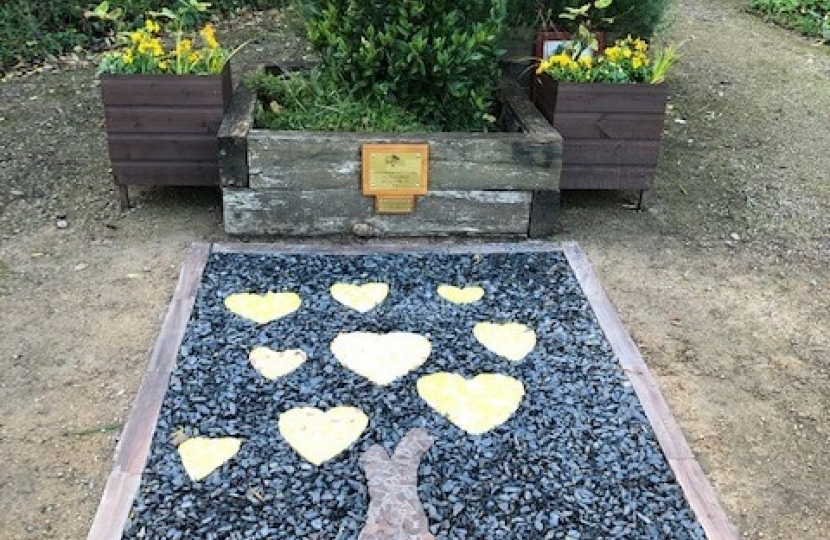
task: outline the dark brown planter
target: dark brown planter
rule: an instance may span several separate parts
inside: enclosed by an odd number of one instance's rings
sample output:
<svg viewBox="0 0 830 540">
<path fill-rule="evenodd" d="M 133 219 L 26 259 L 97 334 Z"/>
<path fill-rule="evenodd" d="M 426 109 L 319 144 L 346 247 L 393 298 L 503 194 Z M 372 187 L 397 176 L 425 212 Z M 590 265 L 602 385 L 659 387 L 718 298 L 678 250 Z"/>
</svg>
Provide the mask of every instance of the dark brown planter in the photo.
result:
<svg viewBox="0 0 830 540">
<path fill-rule="evenodd" d="M 127 185 L 161 186 L 220 186 L 217 133 L 232 93 L 231 70 L 227 66 L 220 75 L 149 75 L 101 74 L 101 88 L 109 153 L 115 182 L 119 187 L 119 201 L 122 209 L 128 205 Z"/>
<path fill-rule="evenodd" d="M 569 41 L 573 39 L 573 34 L 569 32 L 554 31 L 548 30 L 537 31 L 534 46 L 534 57 L 536 60 L 535 68 L 541 60 L 550 55 L 545 54 L 545 43 L 551 41 Z M 537 76 L 534 69 L 531 73 L 531 84 L 530 88 L 531 94 L 531 100 L 535 101 L 538 83 L 536 82 Z M 606 42 L 606 32 L 597 32 L 595 36 L 597 40 L 599 51 L 604 51 Z"/>
<path fill-rule="evenodd" d="M 564 83 L 555 81 L 545 73 L 537 78 L 536 106 L 562 136 L 564 141 L 561 189 L 634 189 L 640 191 L 640 204 L 642 208 L 644 191 L 653 188 L 655 171 L 658 160 L 667 98 L 667 87 L 663 84 Z"/>
</svg>

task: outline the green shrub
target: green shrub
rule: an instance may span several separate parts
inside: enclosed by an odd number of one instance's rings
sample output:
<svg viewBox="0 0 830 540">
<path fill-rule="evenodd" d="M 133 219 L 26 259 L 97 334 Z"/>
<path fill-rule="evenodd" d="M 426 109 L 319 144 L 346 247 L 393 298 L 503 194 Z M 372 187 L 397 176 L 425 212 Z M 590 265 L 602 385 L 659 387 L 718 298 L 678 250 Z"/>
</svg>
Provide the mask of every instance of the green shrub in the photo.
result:
<svg viewBox="0 0 830 540">
<path fill-rule="evenodd" d="M 652 36 L 656 30 L 672 0 L 613 0 L 611 6 L 602 12 L 602 16 L 613 18 L 613 23 L 605 25 L 605 29 L 615 33 L 625 35 L 629 34 L 645 38 Z M 508 0 L 508 20 L 527 26 L 539 27 L 541 23 L 539 16 L 540 11 L 551 15 L 555 23 L 564 30 L 575 30 L 567 26 L 569 21 L 560 19 L 556 17 L 568 7 L 580 7 L 590 0 Z"/>
<path fill-rule="evenodd" d="M 399 105 L 428 124 L 434 124 L 449 132 L 486 129 L 494 98 L 500 51 L 497 44 L 505 16 L 504 0 L 326 0 L 305 0 L 300 5 L 309 39 L 323 61 L 322 72 L 336 84 L 350 90 L 354 95 L 373 96 L 377 102 L 389 102 Z"/>
<path fill-rule="evenodd" d="M 412 113 L 395 104 L 377 101 L 373 96 L 356 96 L 326 82 L 321 77 L 318 69 L 308 72 L 297 72 L 286 75 L 276 75 L 260 71 L 246 77 L 245 84 L 256 92 L 257 98 L 255 113 L 255 127 L 277 130 L 342 131 L 385 132 L 420 132 L 437 131 L 436 126 L 425 125 Z"/>
<path fill-rule="evenodd" d="M 807 36 L 821 38 L 825 40 L 830 40 L 830 0 L 750 0 L 749 9 L 780 25 L 797 31 Z"/>
</svg>

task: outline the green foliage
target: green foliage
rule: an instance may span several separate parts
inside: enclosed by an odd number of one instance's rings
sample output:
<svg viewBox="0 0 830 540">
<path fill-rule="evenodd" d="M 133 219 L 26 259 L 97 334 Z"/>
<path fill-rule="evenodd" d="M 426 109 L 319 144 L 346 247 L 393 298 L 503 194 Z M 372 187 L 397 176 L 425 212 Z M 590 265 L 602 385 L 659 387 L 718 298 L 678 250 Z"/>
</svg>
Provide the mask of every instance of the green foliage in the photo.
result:
<svg viewBox="0 0 830 540">
<path fill-rule="evenodd" d="M 826 41 L 830 41 L 830 0 L 750 0 L 749 8 L 779 25 L 795 30 L 807 36 L 820 38 Z"/>
<path fill-rule="evenodd" d="M 94 0 L 0 0 L 0 73 L 17 64 L 41 60 L 51 55 L 59 55 L 70 51 L 75 47 L 99 47 L 118 30 L 133 28 L 140 24 L 146 12 L 176 5 L 176 0 L 110 0 L 105 13 L 117 12 L 121 23 L 103 18 L 92 19 L 84 17 L 85 12 L 95 10 L 98 3 Z M 281 7 L 287 4 L 289 0 L 212 0 L 210 13 L 230 12 L 242 8 L 259 9 Z M 117 24 L 123 24 L 123 28 L 117 28 Z"/>
<path fill-rule="evenodd" d="M 646 38 L 654 34 L 672 0 L 614 0 L 608 7 L 599 11 L 598 16 L 612 20 L 602 23 L 601 28 L 611 32 L 625 35 L 629 34 Z M 560 30 L 577 31 L 577 25 L 566 19 L 560 19 L 558 14 L 578 11 L 586 4 L 588 0 L 508 0 L 508 20 L 513 24 L 524 26 L 539 27 L 545 26 L 545 20 L 553 21 Z M 593 23 L 603 22 L 599 19 Z"/>
<path fill-rule="evenodd" d="M 399 105 L 428 124 L 435 124 L 448 131 L 486 130 L 494 99 L 500 52 L 497 43 L 505 16 L 504 0 L 326 0 L 306 0 L 300 4 L 309 39 L 323 60 L 322 72 L 332 83 L 348 89 L 356 96 L 371 96 L 375 102 L 389 102 Z"/>
<path fill-rule="evenodd" d="M 371 96 L 356 96 L 325 82 L 318 70 L 307 72 L 299 72 L 286 75 L 275 75 L 262 72 L 257 72 L 246 77 L 245 84 L 256 92 L 258 98 L 255 113 L 255 127 L 277 130 L 343 131 L 388 132 L 421 132 L 436 131 L 438 127 L 422 124 L 415 115 L 394 104 L 378 101 Z"/>
</svg>

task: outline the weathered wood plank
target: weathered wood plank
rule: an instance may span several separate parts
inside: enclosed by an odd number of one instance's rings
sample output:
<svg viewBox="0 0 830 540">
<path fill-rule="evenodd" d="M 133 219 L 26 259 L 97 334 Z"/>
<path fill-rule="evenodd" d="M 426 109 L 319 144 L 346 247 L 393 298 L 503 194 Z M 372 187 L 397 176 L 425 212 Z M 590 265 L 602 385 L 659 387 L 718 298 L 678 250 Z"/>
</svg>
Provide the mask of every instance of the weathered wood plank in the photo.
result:
<svg viewBox="0 0 830 540">
<path fill-rule="evenodd" d="M 200 134 L 171 134 L 167 135 L 153 134 L 122 134 L 112 133 L 108 138 L 108 149 L 110 158 L 115 161 L 124 160 L 140 160 L 144 159 L 184 161 L 195 160 L 205 160 L 216 161 L 218 157 L 218 142 L 216 136 L 208 133 Z"/>
<path fill-rule="evenodd" d="M 105 120 L 108 133 L 203 133 L 216 134 L 222 121 L 223 110 L 221 106 L 202 106 L 198 107 L 182 106 L 173 106 L 169 107 L 151 106 L 142 107 L 113 105 L 105 107 Z"/>
<path fill-rule="evenodd" d="M 326 133 L 272 132 L 252 129 L 248 142 L 250 187 L 260 189 L 295 189 L 298 183 L 305 187 L 326 188 L 342 188 L 360 185 L 360 149 L 362 144 L 372 142 L 411 143 L 427 142 L 430 146 L 430 190 L 481 189 L 558 190 L 558 173 L 561 166 L 561 141 L 546 136 L 495 134 L 483 133 L 474 135 L 449 133 L 425 134 L 421 136 L 403 135 L 396 137 L 354 133 Z"/>
<path fill-rule="evenodd" d="M 708 540 L 739 540 L 740 534 L 736 527 L 731 523 L 723 508 L 721 507 L 714 489 L 706 477 L 700 464 L 695 459 L 669 459 L 669 463 L 675 474 L 677 481 L 680 485 L 688 502 L 705 533 Z"/>
<path fill-rule="evenodd" d="M 562 252 L 561 243 L 535 240 L 515 241 L 504 243 L 487 240 L 446 238 L 430 239 L 426 242 L 409 240 L 401 241 L 386 239 L 365 239 L 357 240 L 353 243 L 346 243 L 338 239 L 320 239 L 298 242 L 294 240 L 270 241 L 266 243 L 254 242 L 223 242 L 212 244 L 212 253 L 296 254 L 369 255 L 383 253 L 413 253 L 480 254 L 537 252 Z"/>
<path fill-rule="evenodd" d="M 654 139 L 659 140 L 662 134 L 665 116 L 662 112 L 658 114 L 640 113 L 611 113 L 597 112 L 579 113 L 557 112 L 554 127 L 566 140 L 591 138 L 598 139 L 626 139 L 633 140 Z"/>
<path fill-rule="evenodd" d="M 209 76 L 195 75 L 124 75 L 102 74 L 100 78 L 102 99 L 105 106 L 116 105 L 140 106 L 144 105 L 171 106 L 178 106 L 184 103 L 190 106 L 217 106 L 223 108 L 230 98 L 232 90 L 231 70 L 227 66 L 222 74 Z"/>
<path fill-rule="evenodd" d="M 254 92 L 241 85 L 236 91 L 227 109 L 218 133 L 220 176 L 222 185 L 228 187 L 247 187 L 249 166 L 248 161 L 248 135 L 253 125 L 253 113 L 256 101 Z"/>
<path fill-rule="evenodd" d="M 166 161 L 145 161 L 112 161 L 113 174 L 118 185 L 168 186 L 219 186 L 219 173 L 217 161 L 186 161 L 182 162 Z"/>
<path fill-rule="evenodd" d="M 134 499 L 140 486 L 141 475 L 121 472 L 116 468 L 109 476 L 105 487 L 101 502 L 96 512 L 87 540 L 111 540 L 120 539 Z"/>
<path fill-rule="evenodd" d="M 432 192 L 428 195 L 417 199 L 415 213 L 408 215 L 375 215 L 373 198 L 365 197 L 356 189 L 303 190 L 285 191 L 270 190 L 266 191 L 225 188 L 223 192 L 225 229 L 229 234 L 262 235 L 294 235 L 303 236 L 354 233 L 371 236 L 395 235 L 400 236 L 414 236 L 460 234 L 503 235 L 526 235 L 529 227 L 530 193 L 521 192 L 453 191 Z"/>
<path fill-rule="evenodd" d="M 532 195 L 528 234 L 530 238 L 534 239 L 547 237 L 552 235 L 556 232 L 558 225 L 560 205 L 560 191 L 533 191 Z"/>
<path fill-rule="evenodd" d="M 654 184 L 655 167 L 629 166 L 577 165 L 570 165 L 566 163 L 562 167 L 560 189 L 564 190 L 593 189 L 651 189 Z"/>
</svg>

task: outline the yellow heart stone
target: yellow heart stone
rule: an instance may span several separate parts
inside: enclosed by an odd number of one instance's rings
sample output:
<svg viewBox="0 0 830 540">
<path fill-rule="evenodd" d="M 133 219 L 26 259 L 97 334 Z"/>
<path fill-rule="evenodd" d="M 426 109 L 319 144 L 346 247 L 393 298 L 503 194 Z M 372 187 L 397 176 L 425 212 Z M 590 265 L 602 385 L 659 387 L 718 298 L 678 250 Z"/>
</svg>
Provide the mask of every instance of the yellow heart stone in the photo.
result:
<svg viewBox="0 0 830 540">
<path fill-rule="evenodd" d="M 294 408 L 280 415 L 278 423 L 280 433 L 289 445 L 304 459 L 317 466 L 341 453 L 357 440 L 368 425 L 368 416 L 357 408 L 349 406 L 340 406 L 324 411 L 311 407 L 302 407 Z"/>
<path fill-rule="evenodd" d="M 194 437 L 186 440 L 178 446 L 178 451 L 186 472 L 192 480 L 199 481 L 206 477 L 216 469 L 235 456 L 241 447 L 241 439 L 228 437 L 220 438 Z"/>
<path fill-rule="evenodd" d="M 365 313 L 382 303 L 387 296 L 389 291 L 389 287 L 387 283 L 372 282 L 360 285 L 356 285 L 344 283 L 336 283 L 330 287 L 330 293 L 334 299 L 346 306 L 356 310 L 361 313 Z"/>
<path fill-rule="evenodd" d="M 491 351 L 498 355 L 515 362 L 520 361 L 532 351 L 536 343 L 536 334 L 534 330 L 521 323 L 506 323 L 502 324 L 486 322 L 475 324 L 473 332 L 478 341 Z"/>
<path fill-rule="evenodd" d="M 266 347 L 261 346 L 253 349 L 249 355 L 249 360 L 253 367 L 264 377 L 270 380 L 274 380 L 289 373 L 304 363 L 307 358 L 306 353 L 299 349 L 293 349 L 282 351 L 276 351 Z"/>
<path fill-rule="evenodd" d="M 418 334 L 403 332 L 393 332 L 386 334 L 381 334 L 366 332 L 339 333 L 329 345 L 332 353 L 342 365 L 378 385 L 385 386 L 422 365 L 431 354 L 431 343 L 427 338 Z"/>
<path fill-rule="evenodd" d="M 471 379 L 467 379 L 457 374 L 440 372 L 420 378 L 417 383 L 417 390 L 422 399 L 440 414 L 446 417 L 455 425 L 468 433 L 475 435 L 484 433 L 506 422 L 518 408 L 524 395 L 524 387 L 522 382 L 509 376 L 492 373 L 480 374 Z"/>
<path fill-rule="evenodd" d="M 476 286 L 471 286 L 460 288 L 452 285 L 442 284 L 437 289 L 439 296 L 452 303 L 459 304 L 465 304 L 474 303 L 481 299 L 484 295 L 484 289 Z"/>
<path fill-rule="evenodd" d="M 276 293 L 270 292 L 263 295 L 252 293 L 238 293 L 228 296 L 224 301 L 226 308 L 238 315 L 251 320 L 259 324 L 265 324 L 285 316 L 299 309 L 302 301 L 298 294 L 291 292 Z"/>
</svg>

